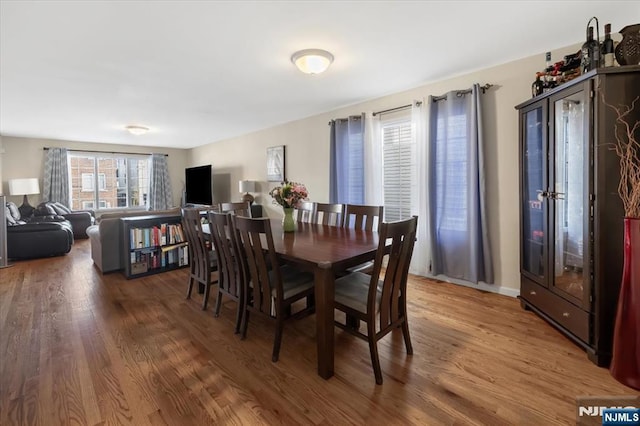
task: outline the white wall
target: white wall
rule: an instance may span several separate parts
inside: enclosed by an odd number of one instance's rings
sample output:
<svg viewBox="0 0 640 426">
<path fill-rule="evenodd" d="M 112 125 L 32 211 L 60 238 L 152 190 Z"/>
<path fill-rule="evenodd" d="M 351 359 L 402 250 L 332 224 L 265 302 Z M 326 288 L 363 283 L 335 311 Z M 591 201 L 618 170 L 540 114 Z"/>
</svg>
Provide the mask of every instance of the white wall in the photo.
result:
<svg viewBox="0 0 640 426">
<path fill-rule="evenodd" d="M 215 173 L 230 174 L 231 196 L 240 199 L 236 183 L 242 179 L 259 180 L 256 202 L 264 206 L 266 215 L 273 217 L 281 216 L 281 209 L 274 205 L 267 191 L 276 184 L 266 182 L 266 150 L 268 146 L 286 145 L 286 179 L 304 183 L 309 190 L 311 200 L 328 202 L 329 194 L 329 120 L 369 111 L 377 111 L 411 103 L 415 99 L 425 98 L 430 95 L 441 95 L 451 90 L 467 89 L 474 83 L 490 83 L 495 85 L 483 95 L 486 149 L 486 178 L 491 248 L 493 252 L 495 272 L 495 285 L 479 285 L 485 289 L 511 295 L 519 294 L 519 229 L 518 116 L 514 106 L 531 97 L 531 85 L 535 78 L 535 73 L 545 67 L 544 53 L 491 68 L 424 85 L 417 88 L 315 116 L 270 128 L 239 137 L 213 143 L 192 149 L 188 161 L 191 166 L 211 163 Z M 551 52 L 554 61 L 577 51 L 579 46 L 575 45 Z"/>
<path fill-rule="evenodd" d="M 75 150 L 86 150 L 112 152 L 155 153 L 163 153 L 168 154 L 168 160 L 170 176 L 172 187 L 174 205 L 179 207 L 181 200 L 181 194 L 184 183 L 184 171 L 188 157 L 188 150 L 160 148 L 125 145 L 103 144 L 32 138 L 23 138 L 3 136 L 0 148 L 4 148 L 4 154 L 0 154 L 0 176 L 4 193 L 9 201 L 13 201 L 18 205 L 22 204 L 23 196 L 9 196 L 8 185 L 8 179 L 38 177 L 42 188 L 44 157 L 44 147 L 62 147 Z M 29 202 L 32 206 L 36 206 L 41 200 L 41 195 L 30 195 Z"/>
</svg>

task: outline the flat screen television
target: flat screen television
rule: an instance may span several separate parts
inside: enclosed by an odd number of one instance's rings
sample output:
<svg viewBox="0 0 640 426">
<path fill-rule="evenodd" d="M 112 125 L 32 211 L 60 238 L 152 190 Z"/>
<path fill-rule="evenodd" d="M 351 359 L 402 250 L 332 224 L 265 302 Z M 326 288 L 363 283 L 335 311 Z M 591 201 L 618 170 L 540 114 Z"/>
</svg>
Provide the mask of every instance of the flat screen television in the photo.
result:
<svg viewBox="0 0 640 426">
<path fill-rule="evenodd" d="M 210 205 L 213 203 L 212 190 L 212 165 L 201 166 L 188 168 L 185 169 L 185 204 L 197 204 Z"/>
</svg>

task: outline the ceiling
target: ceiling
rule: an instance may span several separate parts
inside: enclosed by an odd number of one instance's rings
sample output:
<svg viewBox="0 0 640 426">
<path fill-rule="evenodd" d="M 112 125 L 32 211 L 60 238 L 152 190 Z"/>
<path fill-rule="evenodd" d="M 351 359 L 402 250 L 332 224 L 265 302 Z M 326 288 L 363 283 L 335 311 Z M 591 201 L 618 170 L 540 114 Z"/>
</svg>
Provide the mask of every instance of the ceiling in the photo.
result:
<svg viewBox="0 0 640 426">
<path fill-rule="evenodd" d="M 640 20 L 639 1 L 279 1 L 0 1 L 0 135 L 163 147 L 189 148 L 226 139 L 432 82 L 536 54 L 544 64 L 543 52 L 583 41 L 588 18 L 598 15 L 602 32 L 605 23 L 611 22 L 613 31 Z M 325 74 L 313 76 L 298 72 L 289 60 L 293 52 L 308 48 L 320 48 L 332 52 L 336 60 Z M 125 125 L 142 125 L 152 129 L 145 136 L 132 136 L 124 130 Z"/>
</svg>

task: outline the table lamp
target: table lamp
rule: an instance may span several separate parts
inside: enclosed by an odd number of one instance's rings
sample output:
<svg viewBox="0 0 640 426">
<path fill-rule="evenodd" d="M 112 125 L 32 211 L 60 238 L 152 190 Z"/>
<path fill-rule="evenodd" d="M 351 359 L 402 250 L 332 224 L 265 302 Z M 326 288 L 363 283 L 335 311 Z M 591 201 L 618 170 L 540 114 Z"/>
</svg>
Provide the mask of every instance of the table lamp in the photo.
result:
<svg viewBox="0 0 640 426">
<path fill-rule="evenodd" d="M 240 180 L 239 183 L 239 192 L 244 194 L 242 197 L 242 201 L 251 204 L 254 202 L 254 197 L 249 193 L 255 191 L 255 181 L 247 180 Z"/>
<path fill-rule="evenodd" d="M 28 203 L 28 195 L 33 194 L 39 194 L 39 183 L 37 178 L 24 178 L 20 179 L 9 179 L 9 191 L 10 195 L 23 195 L 23 204 L 18 208 L 22 217 L 30 217 L 35 209 Z"/>
</svg>

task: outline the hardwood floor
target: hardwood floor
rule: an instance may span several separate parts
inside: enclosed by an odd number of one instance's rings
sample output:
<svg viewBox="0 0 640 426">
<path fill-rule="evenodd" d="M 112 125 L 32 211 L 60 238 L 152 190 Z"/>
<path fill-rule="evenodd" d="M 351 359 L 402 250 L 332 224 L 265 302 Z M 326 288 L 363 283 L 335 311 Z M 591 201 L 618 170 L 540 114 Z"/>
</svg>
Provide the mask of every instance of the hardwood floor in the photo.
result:
<svg viewBox="0 0 640 426">
<path fill-rule="evenodd" d="M 584 352 L 532 313 L 523 311 L 516 299 L 411 276 L 409 287 L 409 313 L 414 355 L 406 356 L 400 329 L 378 343 L 385 384 L 375 385 L 367 343 L 336 328 L 335 376 L 326 382 L 316 374 L 314 315 L 286 325 L 278 364 L 270 362 L 274 325 L 256 316 L 251 321 L 245 342 L 234 335 L 235 303 L 226 300 L 219 318 L 213 318 L 213 303 L 203 312 L 199 295 L 185 301 L 187 269 L 127 281 L 120 272 L 102 276 L 92 265 L 88 240 L 77 241 L 70 254 L 62 257 L 16 262 L 13 267 L 0 270 L 0 424 L 79 424 L 186 425 L 225 424 L 546 424 L 575 424 L 576 395 L 637 395 L 635 391 L 616 382 L 606 370 L 590 364 Z"/>
</svg>

